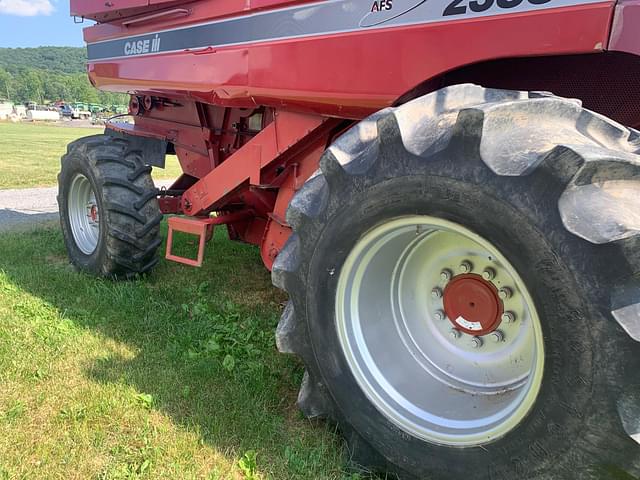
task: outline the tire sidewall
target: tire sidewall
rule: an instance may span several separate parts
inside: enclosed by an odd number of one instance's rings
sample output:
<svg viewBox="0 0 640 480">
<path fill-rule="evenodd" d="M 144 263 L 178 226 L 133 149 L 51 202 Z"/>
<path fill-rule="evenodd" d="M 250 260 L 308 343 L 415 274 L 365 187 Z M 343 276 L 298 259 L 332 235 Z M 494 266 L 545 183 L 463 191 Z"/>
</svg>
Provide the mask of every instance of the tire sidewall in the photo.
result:
<svg viewBox="0 0 640 480">
<path fill-rule="evenodd" d="M 307 308 L 307 325 L 320 372 L 339 409 L 338 422 L 352 427 L 391 462 L 420 477 L 436 473 L 444 478 L 506 478 L 526 474 L 528 478 L 535 478 L 537 472 L 568 471 L 588 463 L 577 444 L 587 425 L 610 419 L 612 406 L 594 385 L 605 383 L 594 375 L 609 375 L 606 365 L 596 373 L 594 349 L 600 330 L 589 328 L 595 323 L 608 321 L 586 301 L 591 287 L 587 278 L 582 285 L 575 284 L 576 271 L 557 254 L 559 248 L 566 248 L 580 258 L 587 256 L 581 241 L 564 230 L 557 214 L 542 214 L 544 206 L 526 211 L 514 207 L 511 201 L 520 185 L 509 186 L 509 180 L 502 180 L 498 186 L 490 175 L 484 185 L 477 180 L 418 175 L 383 180 L 341 196 L 341 206 L 322 222 L 326 226 L 319 237 L 308 269 L 306 302 Z M 535 405 L 526 418 L 506 436 L 481 448 L 452 448 L 429 444 L 402 431 L 383 416 L 365 396 L 350 371 L 336 333 L 335 296 L 341 267 L 360 237 L 370 229 L 390 219 L 407 215 L 431 215 L 461 224 L 495 245 L 519 273 L 533 298 L 541 323 L 545 345 L 545 368 L 542 387 Z M 612 429 L 603 428 L 598 437 L 606 436 Z"/>
<path fill-rule="evenodd" d="M 67 251 L 72 262 L 77 268 L 81 270 L 100 274 L 102 265 L 106 256 L 107 211 L 104 207 L 103 194 L 101 184 L 96 177 L 95 169 L 91 168 L 86 159 L 75 153 L 71 153 L 66 156 L 59 177 L 59 195 L 58 199 L 63 236 Z M 100 232 L 96 249 L 89 255 L 85 254 L 77 245 L 70 224 L 68 199 L 72 181 L 77 174 L 81 174 L 88 179 L 94 192 L 99 213 L 99 224 Z"/>
</svg>

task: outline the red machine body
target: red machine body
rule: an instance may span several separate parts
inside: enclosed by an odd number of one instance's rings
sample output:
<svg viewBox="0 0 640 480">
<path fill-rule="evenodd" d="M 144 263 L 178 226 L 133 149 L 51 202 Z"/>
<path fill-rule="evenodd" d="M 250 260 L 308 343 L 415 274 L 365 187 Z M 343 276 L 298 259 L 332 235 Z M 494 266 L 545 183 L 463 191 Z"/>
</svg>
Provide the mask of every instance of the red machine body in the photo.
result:
<svg viewBox="0 0 640 480">
<path fill-rule="evenodd" d="M 368 114 L 454 83 L 474 82 L 493 87 L 552 91 L 558 95 L 581 98 L 586 106 L 630 126 L 640 127 L 640 88 L 624 88 L 640 75 L 640 1 L 506 0 L 321 0 L 209 0 L 191 1 L 169 0 L 71 0 L 72 14 L 100 22 L 85 29 L 91 82 L 100 89 L 130 93 L 135 124 L 110 124 L 109 130 L 168 142 L 170 152 L 176 152 L 184 173 L 169 190 L 176 194 L 159 197 L 163 212 L 206 218 L 213 212 L 230 220 L 227 224 L 231 238 L 259 245 L 265 265 L 269 268 L 291 232 L 284 215 L 292 195 L 317 168 L 320 157 L 331 140 Z"/>
</svg>

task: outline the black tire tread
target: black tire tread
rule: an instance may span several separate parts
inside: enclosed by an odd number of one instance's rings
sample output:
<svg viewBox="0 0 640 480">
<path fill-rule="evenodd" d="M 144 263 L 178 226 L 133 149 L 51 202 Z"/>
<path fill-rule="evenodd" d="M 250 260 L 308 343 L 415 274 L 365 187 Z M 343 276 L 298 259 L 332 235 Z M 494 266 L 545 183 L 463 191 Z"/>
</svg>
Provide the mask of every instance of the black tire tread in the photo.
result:
<svg viewBox="0 0 640 480">
<path fill-rule="evenodd" d="M 273 284 L 289 293 L 291 299 L 284 312 L 277 330 L 277 345 L 281 352 L 298 355 L 308 367 L 297 404 L 306 415 L 330 417 L 343 427 L 352 457 L 358 461 L 358 450 L 365 451 L 363 464 L 382 469 L 386 461 L 333 413 L 337 410 L 314 365 L 315 360 L 304 317 L 304 299 L 296 288 L 306 276 L 308 261 L 303 253 L 322 230 L 321 222 L 316 221 L 331 204 L 341 199 L 331 197 L 331 191 L 339 191 L 347 181 L 356 190 L 366 183 L 369 170 L 375 169 L 382 149 L 397 149 L 399 141 L 413 155 L 422 156 L 445 149 L 455 142 L 467 144 L 479 149 L 482 160 L 496 174 L 502 176 L 526 176 L 539 169 L 546 170 L 564 191 L 563 199 L 580 189 L 598 187 L 617 181 L 634 182 L 640 192 L 640 144 L 638 133 L 598 114 L 582 108 L 580 100 L 559 98 L 545 92 L 522 92 L 488 89 L 473 85 L 456 85 L 432 93 L 395 108 L 386 109 L 367 118 L 339 137 L 321 158 L 320 168 L 293 197 L 287 212 L 287 219 L 294 233 L 276 259 L 272 272 Z M 634 223 L 640 210 L 640 195 L 618 203 L 612 193 L 610 204 L 579 205 L 561 201 L 558 206 L 565 228 L 575 235 L 595 244 L 631 243 L 627 250 L 636 249 L 640 238 L 640 222 Z M 620 410 L 625 427 L 640 433 L 640 415 L 624 406 Z M 628 303 L 640 305 L 640 288 L 636 297 L 626 299 Z M 597 215 L 603 219 L 595 232 L 592 219 Z M 514 162 L 514 152 L 526 152 Z M 640 276 L 640 265 L 635 264 L 635 273 Z M 504 141 L 508 129 L 509 142 Z"/>
<path fill-rule="evenodd" d="M 60 162 L 63 170 L 72 157 L 80 157 L 83 162 L 87 162 L 103 192 L 103 209 L 107 219 L 106 246 L 107 252 L 99 272 L 92 272 L 106 277 L 127 279 L 150 271 L 157 263 L 156 251 L 162 242 L 159 227 L 163 217 L 157 201 L 157 190 L 150 175 L 152 169 L 143 163 L 141 152 L 130 148 L 129 142 L 125 139 L 103 134 L 82 138 L 69 144 Z M 61 204 L 60 193 L 57 201 Z"/>
</svg>

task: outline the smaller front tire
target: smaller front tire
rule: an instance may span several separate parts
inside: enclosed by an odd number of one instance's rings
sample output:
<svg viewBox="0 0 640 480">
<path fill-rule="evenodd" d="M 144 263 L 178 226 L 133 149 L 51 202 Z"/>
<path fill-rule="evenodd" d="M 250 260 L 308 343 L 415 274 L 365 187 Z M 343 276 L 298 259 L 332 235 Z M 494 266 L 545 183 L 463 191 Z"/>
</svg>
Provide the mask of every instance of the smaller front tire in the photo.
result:
<svg viewBox="0 0 640 480">
<path fill-rule="evenodd" d="M 126 278 L 145 273 L 152 269 L 158 261 L 156 251 L 161 242 L 159 235 L 159 227 L 162 217 L 157 199 L 157 192 L 150 174 L 152 169 L 143 163 L 141 153 L 131 149 L 127 140 L 106 135 L 97 135 L 83 138 L 70 144 L 61 161 L 61 171 L 58 177 L 59 188 L 58 199 L 63 236 L 71 263 L 78 269 L 103 277 Z"/>
</svg>

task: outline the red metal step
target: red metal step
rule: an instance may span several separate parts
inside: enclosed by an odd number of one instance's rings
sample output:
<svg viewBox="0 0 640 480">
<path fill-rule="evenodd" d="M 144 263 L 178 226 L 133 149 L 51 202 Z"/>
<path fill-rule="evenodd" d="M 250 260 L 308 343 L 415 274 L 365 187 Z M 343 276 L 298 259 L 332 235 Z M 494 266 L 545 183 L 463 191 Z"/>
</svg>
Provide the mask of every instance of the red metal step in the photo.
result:
<svg viewBox="0 0 640 480">
<path fill-rule="evenodd" d="M 205 244 L 213 237 L 214 226 L 242 221 L 252 217 L 254 214 L 251 210 L 212 217 L 185 217 L 173 216 L 168 218 L 168 232 L 165 257 L 166 259 L 191 266 L 198 267 L 202 266 L 204 255 Z M 198 236 L 198 251 L 196 260 L 172 254 L 173 235 L 174 231 L 181 232 Z"/>
<path fill-rule="evenodd" d="M 179 217 L 170 217 L 168 220 L 168 232 L 165 259 L 188 265 L 197 267 L 201 266 L 203 261 L 205 244 L 208 236 L 213 234 L 213 221 L 216 218 L 209 218 L 203 219 L 199 218 Z M 199 237 L 198 244 L 198 253 L 196 260 L 172 254 L 173 233 L 175 231 L 196 235 Z"/>
</svg>

